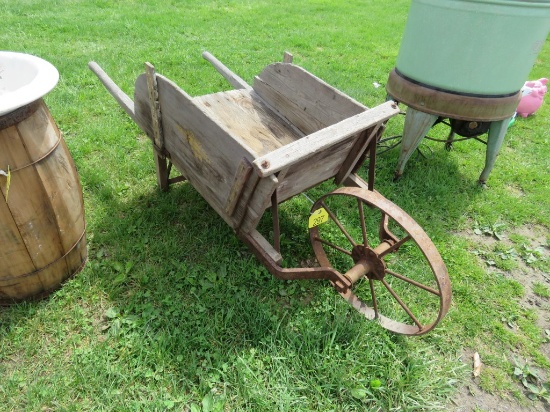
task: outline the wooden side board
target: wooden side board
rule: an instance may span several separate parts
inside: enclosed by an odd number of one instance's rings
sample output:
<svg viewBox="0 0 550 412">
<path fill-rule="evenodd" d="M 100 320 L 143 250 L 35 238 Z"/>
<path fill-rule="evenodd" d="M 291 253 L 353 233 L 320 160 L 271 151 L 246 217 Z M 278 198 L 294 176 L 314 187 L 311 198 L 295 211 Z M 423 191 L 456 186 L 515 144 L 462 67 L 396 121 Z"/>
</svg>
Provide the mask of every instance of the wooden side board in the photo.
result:
<svg viewBox="0 0 550 412">
<path fill-rule="evenodd" d="M 229 130 L 225 129 L 213 120 L 200 105 L 195 104 L 192 98 L 172 82 L 161 75 L 157 75 L 158 91 L 162 117 L 162 126 L 166 149 L 173 163 L 203 197 L 230 226 L 234 227 L 237 223 L 234 218 L 225 212 L 226 203 L 230 196 L 231 187 L 235 180 L 235 175 L 243 158 L 253 159 L 254 155 L 248 148 L 240 143 L 240 139 Z M 135 116 L 138 124 L 151 138 L 151 112 L 148 99 L 147 81 L 144 74 L 137 78 L 134 94 Z"/>
<path fill-rule="evenodd" d="M 262 177 L 271 174 L 297 164 L 301 164 L 308 159 L 322 151 L 329 150 L 333 147 L 345 141 L 356 138 L 363 131 L 379 123 L 384 122 L 393 116 L 399 113 L 399 108 L 393 101 L 389 101 L 382 104 L 313 133 L 257 159 L 253 163 Z"/>
<path fill-rule="evenodd" d="M 269 206 L 269 200 L 277 185 L 277 179 L 272 175 L 261 177 L 250 167 L 242 166 L 248 164 L 260 154 L 271 151 L 295 140 L 297 136 L 291 129 L 278 123 L 260 101 L 252 98 L 246 89 L 192 98 L 165 77 L 157 75 L 158 91 L 162 117 L 162 126 L 166 149 L 172 162 L 202 196 L 232 228 L 237 229 L 244 225 L 253 230 L 264 210 Z M 153 136 L 151 113 L 145 75 L 137 78 L 134 96 L 136 122 L 149 136 Z"/>
<path fill-rule="evenodd" d="M 275 63 L 269 65 L 255 78 L 253 88 L 260 97 L 272 107 L 276 108 L 277 112 L 295 126 L 306 135 L 310 134 L 364 111 L 368 108 L 351 98 L 299 66 L 286 63 Z"/>
<path fill-rule="evenodd" d="M 348 155 L 354 143 L 355 139 L 349 139 L 332 146 L 330 149 L 317 152 L 300 162 L 293 164 L 286 169 L 286 175 L 281 181 L 278 190 L 278 196 L 279 202 L 286 200 L 322 182 L 331 178 L 337 174 L 344 160 Z"/>
</svg>

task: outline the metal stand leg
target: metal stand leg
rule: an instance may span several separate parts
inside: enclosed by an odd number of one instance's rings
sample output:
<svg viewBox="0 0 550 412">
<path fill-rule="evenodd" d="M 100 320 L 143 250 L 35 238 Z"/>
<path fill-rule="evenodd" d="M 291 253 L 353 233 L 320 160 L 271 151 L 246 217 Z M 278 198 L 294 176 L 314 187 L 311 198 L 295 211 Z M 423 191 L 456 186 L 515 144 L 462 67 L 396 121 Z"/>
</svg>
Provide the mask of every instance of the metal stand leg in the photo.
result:
<svg viewBox="0 0 550 412">
<path fill-rule="evenodd" d="M 400 156 L 398 161 L 397 168 L 395 175 L 395 179 L 398 179 L 403 173 L 406 164 L 411 155 L 417 148 L 422 140 L 439 117 L 436 115 L 428 114 L 409 107 L 407 110 L 404 127 Z"/>
<path fill-rule="evenodd" d="M 504 139 L 511 118 L 504 119 L 506 120 L 496 121 L 491 123 L 488 135 L 485 166 L 480 176 L 479 181 L 484 186 L 492 170 Z"/>
</svg>

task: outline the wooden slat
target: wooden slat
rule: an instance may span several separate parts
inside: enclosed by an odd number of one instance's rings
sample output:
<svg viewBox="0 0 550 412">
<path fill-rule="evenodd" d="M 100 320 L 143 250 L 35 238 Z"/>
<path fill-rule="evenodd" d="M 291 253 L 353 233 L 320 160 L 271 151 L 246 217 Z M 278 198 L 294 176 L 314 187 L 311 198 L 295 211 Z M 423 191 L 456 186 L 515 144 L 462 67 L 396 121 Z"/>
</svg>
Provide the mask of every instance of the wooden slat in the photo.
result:
<svg viewBox="0 0 550 412">
<path fill-rule="evenodd" d="M 164 152 L 165 148 L 163 131 L 162 130 L 161 110 L 158 98 L 158 89 L 156 76 L 156 72 L 152 64 L 146 61 L 145 65 L 149 98 L 149 102 L 151 113 L 151 124 L 153 136 L 153 144 L 154 154 L 153 152 L 157 179 L 157 183 L 160 189 L 164 191 L 168 190 L 169 184 L 169 173 L 167 161 Z"/>
<path fill-rule="evenodd" d="M 281 265 L 282 261 L 282 257 L 280 253 L 275 250 L 273 246 L 266 240 L 264 236 L 260 234 L 257 230 L 252 230 L 249 234 L 257 243 L 265 253 L 267 253 L 269 256 L 276 264 Z"/>
<path fill-rule="evenodd" d="M 162 151 L 164 148 L 164 140 L 161 125 L 161 114 L 160 105 L 158 99 L 158 90 L 156 76 L 156 72 L 153 66 L 148 61 L 145 64 L 150 107 L 153 133 L 153 141 L 157 150 Z"/>
<path fill-rule="evenodd" d="M 256 94 L 246 90 L 234 90 L 227 92 L 217 93 L 194 98 L 193 102 L 200 106 L 203 111 L 214 121 L 223 128 L 231 132 L 242 144 L 247 146 L 257 156 L 261 156 L 299 139 L 301 136 L 290 127 L 258 98 Z"/>
<path fill-rule="evenodd" d="M 62 139 L 56 149 L 48 156 L 34 165 L 37 175 L 37 180 L 45 192 L 41 199 L 42 209 L 49 209 L 53 215 L 51 220 L 56 224 L 60 241 L 62 245 L 61 254 L 66 253 L 76 242 L 85 230 L 83 203 L 79 178 L 74 164 L 65 143 L 61 137 L 60 133 L 44 105 L 45 115 L 49 117 L 48 122 L 50 126 L 41 132 L 25 121 L 19 124 L 20 137 L 26 149 L 35 158 L 42 157 L 42 153 L 35 150 L 32 144 L 38 140 L 52 141 Z M 13 178 L 19 174 L 25 175 L 26 169 L 15 172 Z M 31 178 L 22 180 L 24 182 L 30 182 Z M 28 121 L 36 120 L 33 115 Z"/>
<path fill-rule="evenodd" d="M 343 183 L 345 186 L 356 187 L 357 187 L 369 190 L 369 186 L 367 182 L 355 173 L 352 173 L 345 179 Z"/>
<path fill-rule="evenodd" d="M 283 63 L 286 63 L 291 64 L 293 61 L 293 56 L 290 52 L 286 51 L 285 50 L 283 57 Z"/>
<path fill-rule="evenodd" d="M 248 204 L 246 215 L 240 227 L 243 232 L 247 233 L 256 228 L 265 210 L 270 206 L 271 196 L 278 186 L 278 180 L 273 174 L 264 178 L 260 179 Z"/>
<path fill-rule="evenodd" d="M 206 51 L 202 53 L 203 58 L 210 62 L 214 67 L 231 85 L 237 89 L 251 89 L 253 88 L 249 85 L 241 78 L 230 70 L 221 62 L 209 52 Z"/>
<path fill-rule="evenodd" d="M 330 150 L 321 151 L 301 162 L 295 164 L 288 168 L 288 171 L 285 177 L 280 179 L 280 184 L 278 188 L 278 194 L 279 202 L 282 202 L 318 184 L 335 176 L 349 152 L 353 144 L 353 140 L 347 140 L 331 147 Z"/>
<path fill-rule="evenodd" d="M 256 159 L 253 163 L 258 172 L 262 176 L 267 176 L 277 172 L 286 167 L 302 162 L 312 156 L 321 151 L 329 149 L 333 146 L 349 138 L 378 123 L 382 122 L 399 113 L 399 109 L 395 103 L 390 101 L 358 114 L 326 128 L 302 138 L 298 141 L 289 144 L 268 154 Z"/>
<path fill-rule="evenodd" d="M 241 161 L 239 166 L 235 175 L 233 184 L 231 186 L 231 190 L 225 206 L 225 211 L 228 216 L 232 216 L 236 206 L 241 196 L 246 183 L 250 177 L 253 168 L 250 162 L 246 158 Z"/>
<path fill-rule="evenodd" d="M 0 272 L 0 290 L 3 281 L 14 276 L 35 271 L 36 267 L 32 261 L 26 248 L 25 243 L 21 235 L 11 212 L 5 200 L 5 178 L 0 178 L 0 191 L 2 195 L 0 198 L 0 221 L 3 225 L 0 229 L 0 268 L 3 268 Z M 0 152 L 2 149 L 2 142 L 4 139 L 0 130 Z"/>
<path fill-rule="evenodd" d="M 260 179 L 257 173 L 253 172 L 250 175 L 242 191 L 242 193 L 236 205 L 233 213 L 234 223 L 233 229 L 236 229 L 240 227 L 248 210 L 248 206 L 251 198 L 255 190 Z"/>
<path fill-rule="evenodd" d="M 34 166 L 30 166 L 13 173 L 12 172 L 9 196 L 9 205 L 12 216 L 18 228 L 19 232 L 35 268 L 39 269 L 49 264 L 63 255 L 63 248 L 57 226 L 57 220 L 49 202 L 47 193 L 43 185 L 38 171 Z M 27 152 L 23 140 L 19 139 L 17 146 L 21 152 Z M 34 160 L 29 156 L 27 164 Z M 19 158 L 25 156 L 21 154 Z"/>
<path fill-rule="evenodd" d="M 374 126 L 363 131 L 356 140 L 354 144 L 335 177 L 335 184 L 340 185 L 342 181 L 346 179 L 347 176 L 355 170 L 360 160 L 365 158 L 365 152 L 372 140 L 377 138 L 381 126 L 381 122 Z"/>
<path fill-rule="evenodd" d="M 57 144 L 60 137 L 60 133 L 57 127 L 53 121 L 44 103 L 43 102 L 33 115 L 24 120 L 17 125 L 17 131 L 24 139 L 30 140 L 24 147 L 32 161 L 38 160 L 48 154 Z"/>
<path fill-rule="evenodd" d="M 283 63 L 275 63 L 268 66 L 255 78 L 253 87 L 257 94 L 282 116 L 306 135 L 310 134 L 366 110 L 367 107 L 349 97 L 299 66 Z"/>
</svg>

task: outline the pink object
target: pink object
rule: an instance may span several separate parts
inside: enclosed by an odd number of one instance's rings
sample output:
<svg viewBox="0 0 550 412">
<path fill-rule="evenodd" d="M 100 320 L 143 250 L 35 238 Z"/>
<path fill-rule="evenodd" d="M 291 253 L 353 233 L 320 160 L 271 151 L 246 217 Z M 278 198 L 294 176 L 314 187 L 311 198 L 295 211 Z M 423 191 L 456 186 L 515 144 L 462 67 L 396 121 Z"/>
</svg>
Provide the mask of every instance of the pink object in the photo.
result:
<svg viewBox="0 0 550 412">
<path fill-rule="evenodd" d="M 542 105 L 544 96 L 547 92 L 548 88 L 546 86 L 549 80 L 546 78 L 542 78 L 534 81 L 527 81 L 521 90 L 522 92 L 522 97 L 517 109 L 517 113 L 524 118 L 536 112 Z"/>
</svg>

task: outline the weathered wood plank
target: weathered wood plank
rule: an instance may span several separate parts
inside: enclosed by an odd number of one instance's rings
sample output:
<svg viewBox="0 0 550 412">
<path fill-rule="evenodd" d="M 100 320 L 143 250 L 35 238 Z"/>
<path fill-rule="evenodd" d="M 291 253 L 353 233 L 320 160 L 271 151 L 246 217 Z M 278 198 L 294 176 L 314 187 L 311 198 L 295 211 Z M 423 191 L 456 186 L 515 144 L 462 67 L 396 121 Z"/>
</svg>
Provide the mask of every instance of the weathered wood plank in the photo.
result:
<svg viewBox="0 0 550 412">
<path fill-rule="evenodd" d="M 285 63 L 275 63 L 268 66 L 255 78 L 253 87 L 257 94 L 272 107 L 276 108 L 277 112 L 306 135 L 310 134 L 366 110 L 368 108 L 328 84 L 299 66 Z"/>
<path fill-rule="evenodd" d="M 161 111 L 158 99 L 158 89 L 156 76 L 156 72 L 152 64 L 146 61 L 145 65 L 147 80 L 148 91 L 151 114 L 153 134 L 153 142 L 157 149 L 161 152 L 164 148 L 164 141 L 161 124 Z"/>
<path fill-rule="evenodd" d="M 34 162 L 45 156 L 53 150 L 59 142 L 61 137 L 58 129 L 44 104 L 42 104 L 33 115 L 18 124 L 16 129 L 21 137 L 25 137 L 29 140 L 26 149 L 29 156 Z"/>
<path fill-rule="evenodd" d="M 289 167 L 287 173 L 283 178 L 279 177 L 280 183 L 277 190 L 279 202 L 284 201 L 318 184 L 335 176 L 340 168 L 343 161 L 349 153 L 354 141 L 355 140 L 351 139 L 332 146 L 329 150 L 321 151 L 301 162 Z"/>
<path fill-rule="evenodd" d="M 36 268 L 44 267 L 63 255 L 63 245 L 57 225 L 57 219 L 49 201 L 48 196 L 38 171 L 34 165 L 30 165 L 12 173 L 10 186 L 9 201 L 12 216 L 19 230 L 20 235 L 24 242 L 33 263 Z M 28 139 L 24 139 L 18 132 L 19 142 L 11 141 L 23 152 L 29 153 L 26 147 L 25 140 L 32 145 L 32 135 L 24 134 Z M 39 159 L 44 154 L 31 149 L 32 154 Z M 28 164 L 32 164 L 35 158 L 29 155 Z M 31 125 L 27 125 L 21 129 L 25 130 Z M 42 148 L 49 150 L 49 145 Z M 34 139 L 41 138 L 37 134 Z M 46 136 L 44 140 L 52 140 Z M 63 192 L 59 193 L 61 197 Z"/>
<path fill-rule="evenodd" d="M 158 90 L 155 67 L 147 61 L 145 65 L 149 98 L 149 102 L 151 113 L 151 124 L 153 135 L 153 141 L 154 157 L 157 180 L 157 183 L 160 189 L 164 191 L 168 190 L 169 184 L 169 173 L 167 160 L 164 154 L 165 145 L 164 144 L 164 138 L 162 128 L 162 117 L 160 105 L 158 99 Z"/>
<path fill-rule="evenodd" d="M 34 271 L 36 267 L 30 258 L 26 248 L 25 243 L 18 228 L 15 220 L 5 199 L 6 185 L 6 177 L 0 177 L 0 213 L 0 220 L 3 226 L 0 231 L 0 268 L 2 268 L 0 279 L 0 291 L 2 288 L 2 281 L 7 278 Z M 7 171 L 7 162 L 10 158 L 15 161 L 9 167 L 15 169 L 19 165 L 29 164 L 30 160 L 27 154 L 24 150 L 15 150 L 15 145 L 19 140 L 14 126 L 0 131 L 0 169 Z"/>
<path fill-rule="evenodd" d="M 272 195 L 278 185 L 278 180 L 273 174 L 264 178 L 260 179 L 256 187 L 248 204 L 247 212 L 241 225 L 240 228 L 243 232 L 247 233 L 256 228 L 264 212 L 270 205 Z"/>
<path fill-rule="evenodd" d="M 290 52 L 286 51 L 285 50 L 283 57 L 283 63 L 286 63 L 291 64 L 293 61 L 293 56 Z"/>
<path fill-rule="evenodd" d="M 394 102 L 389 101 L 366 111 L 356 115 L 304 137 L 301 139 L 269 153 L 256 159 L 253 163 L 260 176 L 267 176 L 277 172 L 286 167 L 302 162 L 315 154 L 328 149 L 337 144 L 349 138 L 378 123 L 382 122 L 399 113 L 399 109 Z"/>
<path fill-rule="evenodd" d="M 240 77 L 234 73 L 229 69 L 221 62 L 209 52 L 206 51 L 202 53 L 203 58 L 210 62 L 214 67 L 231 85 L 237 89 L 247 89 L 249 90 L 253 88 L 248 84 Z"/>
<path fill-rule="evenodd" d="M 267 253 L 269 256 L 276 264 L 281 265 L 282 261 L 282 257 L 280 253 L 266 240 L 264 236 L 260 234 L 257 230 L 253 230 L 248 233 L 257 243 L 265 253 Z"/>
<path fill-rule="evenodd" d="M 223 127 L 211 118 L 209 114 L 187 94 L 172 82 L 161 75 L 157 75 L 159 98 L 163 119 L 162 123 L 166 149 L 170 154 L 172 163 L 188 180 L 191 184 L 230 226 L 235 227 L 237 221 L 224 211 L 238 166 L 243 158 L 254 159 L 254 154 L 232 131 Z M 134 96 L 137 123 L 146 132 L 151 132 L 151 116 L 148 101 L 147 83 L 145 75 L 141 75 L 136 81 Z"/>
<path fill-rule="evenodd" d="M 232 216 L 236 206 L 243 192 L 246 183 L 250 177 L 253 168 L 250 162 L 246 158 L 241 161 L 239 166 L 235 175 L 233 183 L 231 188 L 230 193 L 225 206 L 225 211 L 228 216 Z"/>
<path fill-rule="evenodd" d="M 365 158 L 367 148 L 373 139 L 376 139 L 382 123 L 379 123 L 374 126 L 361 132 L 343 163 L 335 177 L 335 184 L 340 185 L 345 178 L 356 169 L 360 161 Z"/>
<path fill-rule="evenodd" d="M 344 181 L 343 184 L 346 186 L 363 188 L 364 189 L 370 190 L 368 182 L 367 182 L 355 173 L 351 173 Z"/>
<path fill-rule="evenodd" d="M 235 207 L 233 214 L 233 216 L 235 223 L 234 229 L 240 227 L 248 210 L 248 205 L 251 198 L 255 190 L 260 179 L 257 173 L 252 172 L 246 182 L 245 186 L 242 191 L 242 194 L 239 199 Z"/>
<path fill-rule="evenodd" d="M 235 90 L 226 92 L 217 93 L 194 98 L 193 100 L 209 117 L 223 128 L 231 132 L 244 145 L 254 152 L 256 157 L 269 153 L 287 144 L 298 140 L 301 136 L 290 127 L 261 101 L 257 95 L 246 90 Z"/>
</svg>

